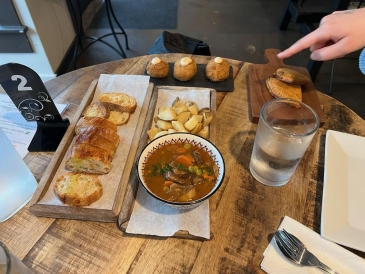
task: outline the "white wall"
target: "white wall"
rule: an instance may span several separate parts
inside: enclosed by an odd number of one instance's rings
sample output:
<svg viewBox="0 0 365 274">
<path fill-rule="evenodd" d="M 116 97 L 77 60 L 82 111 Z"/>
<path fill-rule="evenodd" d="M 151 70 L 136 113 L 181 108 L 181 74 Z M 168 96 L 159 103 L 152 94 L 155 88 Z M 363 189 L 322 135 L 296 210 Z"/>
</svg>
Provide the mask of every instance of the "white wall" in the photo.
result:
<svg viewBox="0 0 365 274">
<path fill-rule="evenodd" d="M 20 20 L 22 24 L 28 27 L 27 36 L 34 52 L 32 53 L 0 53 L 0 64 L 11 63 L 9 62 L 19 63 L 29 67 L 38 73 L 42 80 L 46 81 L 56 77 L 56 73 L 63 59 L 70 47 L 75 36 L 75 33 L 67 5 L 65 0 L 12 0 L 17 11 Z"/>
</svg>

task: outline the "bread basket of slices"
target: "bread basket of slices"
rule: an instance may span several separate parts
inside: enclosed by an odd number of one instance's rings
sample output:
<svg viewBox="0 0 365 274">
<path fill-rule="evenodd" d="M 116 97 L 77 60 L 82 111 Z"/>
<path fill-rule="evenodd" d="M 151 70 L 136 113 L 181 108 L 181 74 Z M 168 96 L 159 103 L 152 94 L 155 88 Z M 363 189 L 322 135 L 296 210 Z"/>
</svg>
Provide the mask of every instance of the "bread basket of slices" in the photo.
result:
<svg viewBox="0 0 365 274">
<path fill-rule="evenodd" d="M 32 200 L 29 208 L 32 213 L 38 216 L 112 222 L 116 220 L 119 213 L 138 145 L 153 88 L 146 76 L 132 75 L 101 75 L 98 81 L 96 80 L 91 84 L 84 98 L 76 112 L 73 120 L 45 173 Z"/>
</svg>

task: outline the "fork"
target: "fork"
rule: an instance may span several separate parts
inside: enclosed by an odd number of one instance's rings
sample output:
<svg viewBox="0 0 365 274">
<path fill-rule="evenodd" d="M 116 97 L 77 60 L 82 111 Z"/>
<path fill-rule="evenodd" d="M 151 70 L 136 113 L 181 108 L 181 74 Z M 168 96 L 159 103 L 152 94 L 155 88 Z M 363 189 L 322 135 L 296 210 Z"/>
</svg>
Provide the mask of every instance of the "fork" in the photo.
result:
<svg viewBox="0 0 365 274">
<path fill-rule="evenodd" d="M 298 265 L 305 266 L 313 266 L 319 268 L 327 273 L 334 274 L 340 274 L 321 262 L 318 258 L 309 251 L 307 249 L 303 243 L 297 238 L 293 235 L 288 232 L 285 229 L 281 230 L 276 231 L 274 237 L 280 249 L 285 256 L 293 262 Z"/>
</svg>

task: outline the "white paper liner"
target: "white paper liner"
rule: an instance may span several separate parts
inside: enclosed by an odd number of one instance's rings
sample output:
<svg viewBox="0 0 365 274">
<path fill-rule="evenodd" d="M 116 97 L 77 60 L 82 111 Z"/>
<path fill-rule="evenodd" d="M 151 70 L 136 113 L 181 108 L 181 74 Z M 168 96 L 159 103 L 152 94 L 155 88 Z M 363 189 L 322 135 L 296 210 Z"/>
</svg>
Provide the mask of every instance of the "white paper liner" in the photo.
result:
<svg viewBox="0 0 365 274">
<path fill-rule="evenodd" d="M 191 209 L 178 209 L 167 206 L 147 193 L 147 192 L 140 183 L 132 215 L 126 230 L 127 233 L 164 236 L 172 236 L 178 231 L 188 231 L 190 235 L 192 235 L 209 239 L 210 237 L 209 206 L 209 201 L 207 200 L 201 203 L 198 207 Z"/>
<path fill-rule="evenodd" d="M 135 204 L 126 231 L 126 233 L 164 236 L 171 236 L 180 231 L 188 231 L 190 235 L 210 239 L 210 234 L 209 200 L 207 200 L 201 203 L 198 207 L 187 210 L 183 210 L 169 207 L 148 194 L 140 183 L 138 190 Z M 156 104 L 155 117 L 159 107 L 170 107 L 177 96 L 184 102 L 189 101 L 194 101 L 200 109 L 204 107 L 210 107 L 210 90 L 193 88 L 183 89 L 162 88 L 158 90 L 158 98 Z M 151 127 L 155 127 L 153 121 Z"/>
<path fill-rule="evenodd" d="M 121 92 L 134 97 L 137 101 L 137 107 L 135 111 L 126 125 L 118 126 L 118 133 L 120 137 L 120 143 L 111 163 L 111 169 L 109 173 L 104 175 L 99 176 L 103 189 L 103 194 L 101 198 L 86 208 L 94 208 L 111 210 L 113 206 L 118 187 L 120 182 L 132 142 L 138 121 L 149 84 L 149 76 L 135 75 L 117 75 L 101 74 L 98 82 L 93 101 L 97 101 L 97 98 L 100 93 L 113 92 Z M 66 159 L 64 157 L 44 197 L 37 204 L 43 204 L 63 206 L 69 206 L 62 203 L 54 194 L 53 187 L 56 180 L 59 176 L 70 171 L 65 168 Z"/>
</svg>

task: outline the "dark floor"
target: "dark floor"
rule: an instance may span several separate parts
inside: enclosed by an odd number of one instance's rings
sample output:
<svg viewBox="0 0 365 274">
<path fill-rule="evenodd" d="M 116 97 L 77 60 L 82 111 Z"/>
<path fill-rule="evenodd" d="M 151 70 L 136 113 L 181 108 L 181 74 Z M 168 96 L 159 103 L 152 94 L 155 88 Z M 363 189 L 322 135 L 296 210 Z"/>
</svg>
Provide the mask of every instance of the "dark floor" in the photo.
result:
<svg viewBox="0 0 365 274">
<path fill-rule="evenodd" d="M 136 27 L 130 28 L 125 28 L 129 41 L 130 50 L 126 50 L 127 57 L 146 55 L 149 49 L 163 30 L 179 33 L 202 40 L 208 44 L 213 55 L 255 63 L 264 63 L 263 52 L 267 48 L 285 49 L 301 37 L 298 25 L 294 23 L 290 23 L 287 31 L 279 31 L 278 24 L 288 0 L 179 0 L 177 8 L 177 29 L 144 29 Z M 334 62 L 334 74 L 332 86 L 332 96 L 351 108 L 365 120 L 365 109 L 363 105 L 365 98 L 365 77 L 358 68 L 358 60 L 359 52 L 355 52 L 345 59 L 339 59 Z M 98 42 L 89 48 L 77 61 L 77 68 L 120 59 L 119 55 L 104 44 Z M 327 94 L 330 84 L 331 61 L 326 61 L 322 66 L 314 84 L 317 89 Z M 313 0 L 307 0 L 303 7 L 309 11 L 329 11 L 332 0 L 321 1 Z M 286 64 L 306 67 L 309 60 L 309 51 L 306 50 L 289 59 L 285 60 Z M 86 36 L 100 36 L 110 32 L 110 29 L 100 28 L 86 29 Z M 116 47 L 115 42 L 110 36 L 107 40 Z M 120 35 L 120 40 L 125 49 L 124 37 Z M 97 27 L 94 21 L 90 26 Z M 116 11 L 117 16 L 122 16 Z M 97 16 L 103 16 L 100 12 Z"/>
</svg>

